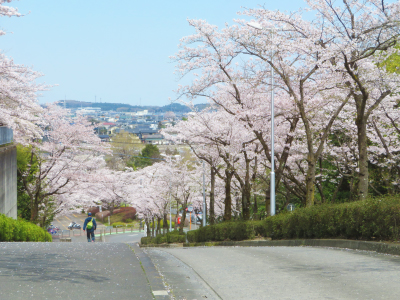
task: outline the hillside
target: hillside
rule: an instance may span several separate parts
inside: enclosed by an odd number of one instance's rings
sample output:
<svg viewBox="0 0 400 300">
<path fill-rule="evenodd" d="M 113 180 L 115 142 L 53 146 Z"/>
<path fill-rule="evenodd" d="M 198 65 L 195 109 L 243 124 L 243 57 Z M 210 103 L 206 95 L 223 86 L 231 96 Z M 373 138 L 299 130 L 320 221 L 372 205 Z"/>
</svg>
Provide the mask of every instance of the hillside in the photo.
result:
<svg viewBox="0 0 400 300">
<path fill-rule="evenodd" d="M 65 104 L 66 108 L 77 109 L 77 108 L 94 107 L 100 107 L 102 111 L 119 111 L 134 112 L 143 110 L 147 110 L 153 113 L 164 113 L 168 111 L 172 111 L 176 113 L 186 113 L 192 111 L 187 107 L 178 103 L 172 103 L 168 105 L 162 106 L 149 106 L 145 105 L 139 106 L 137 105 L 133 106 L 128 104 L 120 103 L 111 103 L 101 102 L 103 103 L 95 102 L 85 102 L 73 100 L 65 100 Z M 208 104 L 198 104 L 194 106 L 199 110 L 204 109 Z M 64 99 L 56 102 L 59 106 L 64 106 Z"/>
</svg>

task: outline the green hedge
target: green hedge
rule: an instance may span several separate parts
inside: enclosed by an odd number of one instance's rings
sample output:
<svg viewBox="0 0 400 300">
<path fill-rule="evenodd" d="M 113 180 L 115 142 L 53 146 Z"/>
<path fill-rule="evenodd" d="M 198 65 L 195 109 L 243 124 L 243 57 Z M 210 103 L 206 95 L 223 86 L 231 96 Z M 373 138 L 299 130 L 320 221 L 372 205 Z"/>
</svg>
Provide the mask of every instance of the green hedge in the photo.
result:
<svg viewBox="0 0 400 300">
<path fill-rule="evenodd" d="M 188 232 L 187 237 L 189 242 L 197 242 L 252 239 L 256 236 L 267 237 L 274 239 L 313 238 L 338 238 L 372 240 L 395 240 L 399 239 L 400 216 L 400 197 L 385 197 L 381 198 L 340 204 L 329 204 L 297 209 L 293 212 L 285 212 L 261 221 L 237 222 L 227 222 L 211 226 L 204 227 L 197 230 Z"/>
<path fill-rule="evenodd" d="M 160 225 L 162 229 L 163 227 L 163 220 L 164 219 L 160 220 Z M 174 228 L 175 227 L 175 223 L 176 222 L 172 221 L 172 226 L 170 227 Z M 168 228 L 170 223 L 169 220 L 167 220 L 167 224 Z M 153 224 L 153 222 L 150 222 L 149 225 L 151 228 Z M 157 222 L 155 222 L 155 226 L 157 226 Z"/>
<path fill-rule="evenodd" d="M 202 227 L 197 230 L 189 231 L 187 234 L 187 238 L 189 242 L 196 242 L 217 241 L 232 240 L 236 241 L 250 239 L 254 238 L 256 233 L 255 226 L 261 227 L 261 221 L 253 221 L 243 222 L 245 221 L 236 222 L 230 221 L 232 222 L 226 222 L 215 225 L 210 226 Z"/>
<path fill-rule="evenodd" d="M 170 232 L 165 235 L 160 234 L 153 238 L 154 237 L 142 237 L 141 240 L 141 244 L 145 245 L 152 244 L 174 243 L 182 243 L 186 242 L 186 235 L 184 234 L 179 234 L 179 230 L 175 230 Z"/>
<path fill-rule="evenodd" d="M 52 242 L 52 235 L 40 227 L 36 225 L 26 221 L 22 220 L 15 220 L 0 213 L 0 242 L 17 241 L 47 242 Z"/>
</svg>

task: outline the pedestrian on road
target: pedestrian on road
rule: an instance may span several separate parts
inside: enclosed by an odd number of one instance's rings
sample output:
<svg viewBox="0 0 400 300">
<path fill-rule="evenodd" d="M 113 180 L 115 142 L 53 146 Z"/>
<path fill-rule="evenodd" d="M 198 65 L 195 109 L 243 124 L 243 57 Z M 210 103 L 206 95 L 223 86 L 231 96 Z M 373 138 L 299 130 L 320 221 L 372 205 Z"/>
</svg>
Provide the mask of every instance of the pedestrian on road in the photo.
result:
<svg viewBox="0 0 400 300">
<path fill-rule="evenodd" d="M 95 220 L 92 216 L 91 211 L 90 213 L 89 211 L 88 216 L 85 220 L 83 227 L 83 231 L 87 230 L 87 236 L 88 242 L 95 242 L 95 237 L 94 232 L 96 229 L 97 225 Z"/>
</svg>

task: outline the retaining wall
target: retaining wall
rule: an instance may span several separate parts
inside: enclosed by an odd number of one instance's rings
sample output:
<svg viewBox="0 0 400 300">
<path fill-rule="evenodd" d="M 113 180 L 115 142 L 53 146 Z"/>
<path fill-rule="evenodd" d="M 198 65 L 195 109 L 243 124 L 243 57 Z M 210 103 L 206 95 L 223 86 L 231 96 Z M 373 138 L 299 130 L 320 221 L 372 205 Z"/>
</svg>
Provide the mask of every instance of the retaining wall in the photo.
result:
<svg viewBox="0 0 400 300">
<path fill-rule="evenodd" d="M 17 155 L 16 146 L 12 144 L 10 145 L 8 144 L 12 143 L 12 131 L 9 129 L 4 127 L 0 127 L 0 196 L 0 213 L 4 214 L 17 220 Z"/>
</svg>

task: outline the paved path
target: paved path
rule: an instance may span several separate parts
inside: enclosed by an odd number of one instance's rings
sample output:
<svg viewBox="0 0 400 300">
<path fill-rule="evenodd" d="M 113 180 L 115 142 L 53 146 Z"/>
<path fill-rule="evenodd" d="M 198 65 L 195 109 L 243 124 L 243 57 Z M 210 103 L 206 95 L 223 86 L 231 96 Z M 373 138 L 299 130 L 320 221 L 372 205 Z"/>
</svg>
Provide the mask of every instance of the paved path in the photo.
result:
<svg viewBox="0 0 400 300">
<path fill-rule="evenodd" d="M 400 257 L 369 252 L 340 249 L 301 247 L 197 247 L 174 249 L 148 248 L 144 250 L 151 258 L 169 286 L 171 293 L 179 299 L 202 299 L 202 294 L 209 299 L 239 300 L 244 299 L 294 299 L 298 300 L 321 299 L 375 299 L 395 300 L 400 299 Z"/>
<path fill-rule="evenodd" d="M 129 245 L 121 243 L 0 243 L 0 299 L 31 299 L 35 300 L 54 299 L 87 299 L 91 298 L 98 299 L 168 299 L 164 296 L 153 298 L 152 289 L 139 261 Z M 161 284 L 156 285 L 157 290 L 166 293 L 160 279 Z"/>
<path fill-rule="evenodd" d="M 137 244 L 143 233 L 127 233 L 109 236 L 106 243 L 73 242 L 69 243 L 0 243 L 0 299 L 84 299 L 88 298 L 103 299 L 197 299 L 224 299 L 229 300 L 256 299 L 347 299 L 351 300 L 362 299 L 399 299 L 400 291 L 400 257 L 372 252 L 328 248 L 296 247 L 204 247 L 182 248 L 139 248 Z"/>
</svg>

